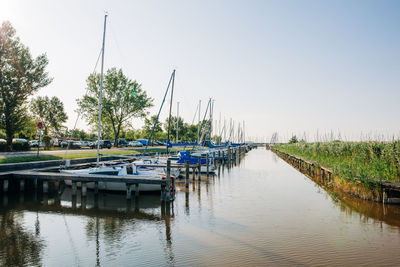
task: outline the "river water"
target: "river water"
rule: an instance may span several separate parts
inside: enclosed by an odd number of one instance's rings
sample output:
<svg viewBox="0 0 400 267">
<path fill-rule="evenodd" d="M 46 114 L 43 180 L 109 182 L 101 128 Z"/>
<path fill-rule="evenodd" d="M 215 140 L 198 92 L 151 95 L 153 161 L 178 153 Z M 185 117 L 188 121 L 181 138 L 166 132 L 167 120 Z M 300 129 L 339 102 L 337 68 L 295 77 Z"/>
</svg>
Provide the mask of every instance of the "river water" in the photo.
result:
<svg viewBox="0 0 400 267">
<path fill-rule="evenodd" d="M 159 195 L 141 195 L 138 199 L 127 202 L 124 195 L 101 193 L 96 200 L 89 190 L 87 200 L 71 199 L 71 191 L 66 187 L 61 197 L 45 196 L 27 192 L 23 196 L 11 192 L 2 196 L 2 205 L 0 209 L 0 265 L 5 266 L 177 266 L 273 266 L 358 265 L 374 265 L 391 266 L 400 264 L 400 207 L 367 202 L 327 192 L 317 184 L 293 168 L 270 151 L 259 148 L 251 151 L 234 167 L 220 169 L 220 175 L 210 178 L 205 177 L 190 184 L 188 192 L 183 184 L 178 184 L 176 200 L 169 208 L 161 206 Z"/>
</svg>

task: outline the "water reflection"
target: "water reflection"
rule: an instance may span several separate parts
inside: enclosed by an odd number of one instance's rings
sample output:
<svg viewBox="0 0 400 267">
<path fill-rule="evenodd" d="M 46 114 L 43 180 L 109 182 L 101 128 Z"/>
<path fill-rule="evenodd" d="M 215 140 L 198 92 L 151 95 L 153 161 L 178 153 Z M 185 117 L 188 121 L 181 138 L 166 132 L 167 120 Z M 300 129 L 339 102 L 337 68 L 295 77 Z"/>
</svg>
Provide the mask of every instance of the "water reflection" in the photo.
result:
<svg viewBox="0 0 400 267">
<path fill-rule="evenodd" d="M 37 230 L 33 232 L 27 229 L 22 225 L 23 217 L 23 213 L 18 211 L 6 208 L 0 209 L 0 266 L 40 266 L 42 249 L 45 247 L 43 240 L 40 239 L 39 223 L 37 221 Z M 3 195 L 3 205 L 6 197 L 6 203 L 8 203 L 8 197 Z"/>
<path fill-rule="evenodd" d="M 174 203 L 168 205 L 160 203 L 160 196 L 142 194 L 137 198 L 127 201 L 125 195 L 101 193 L 96 197 L 91 190 L 85 198 L 80 195 L 73 197 L 68 187 L 60 195 L 25 194 L 23 198 L 2 195 L 2 203 L 0 242 L 0 265 L 54 265 L 117 266 L 144 265 L 150 266 L 171 265 L 191 266 L 240 265 L 254 266 L 265 265 L 348 265 L 362 262 L 375 249 L 379 255 L 367 263 L 387 264 L 388 260 L 380 262 L 380 258 L 400 260 L 400 256 L 394 253 L 400 244 L 400 210 L 398 206 L 390 206 L 364 201 L 330 191 L 317 181 L 313 182 L 269 152 L 259 149 L 229 166 L 218 166 L 217 176 L 195 175 L 195 179 L 191 176 L 187 187 L 184 179 L 177 181 L 177 197 Z M 3 229 L 14 229 L 14 235 L 22 236 L 25 243 L 20 242 L 14 256 L 2 256 L 13 250 L 13 239 L 11 234 Z M 3 227 L 9 220 L 12 225 Z"/>
</svg>

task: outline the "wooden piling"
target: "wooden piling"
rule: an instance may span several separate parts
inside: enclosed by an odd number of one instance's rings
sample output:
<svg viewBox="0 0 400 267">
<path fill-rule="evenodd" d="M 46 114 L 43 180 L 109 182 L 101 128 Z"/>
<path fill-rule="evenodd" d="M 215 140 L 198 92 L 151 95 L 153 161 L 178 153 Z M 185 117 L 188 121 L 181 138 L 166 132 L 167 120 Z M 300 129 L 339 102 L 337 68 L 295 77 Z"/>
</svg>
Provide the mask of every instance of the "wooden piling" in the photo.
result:
<svg viewBox="0 0 400 267">
<path fill-rule="evenodd" d="M 43 193 L 47 194 L 48 192 L 48 181 L 44 180 L 43 183 Z"/>
<path fill-rule="evenodd" d="M 164 202 L 166 201 L 166 197 L 165 193 L 166 189 L 165 189 L 166 187 L 163 183 L 161 186 L 161 201 Z"/>
<path fill-rule="evenodd" d="M 9 181 L 6 179 L 4 179 L 3 182 L 3 192 L 8 192 L 9 185 Z"/>
<path fill-rule="evenodd" d="M 222 151 L 222 157 L 221 162 L 224 163 L 225 161 L 225 151 Z"/>
<path fill-rule="evenodd" d="M 189 186 L 189 160 L 186 160 L 185 163 L 185 185 L 187 189 Z"/>
<path fill-rule="evenodd" d="M 218 161 L 220 165 L 221 163 L 221 152 L 222 151 L 218 150 Z"/>
<path fill-rule="evenodd" d="M 139 197 L 139 184 L 134 184 L 135 188 L 135 196 L 136 198 Z"/>
<path fill-rule="evenodd" d="M 209 155 L 207 151 L 206 156 L 206 175 L 209 176 Z"/>
<path fill-rule="evenodd" d="M 62 193 L 62 183 L 64 182 L 60 181 L 59 180 L 57 187 L 57 191 L 58 195 L 61 195 Z"/>
<path fill-rule="evenodd" d="M 86 197 L 87 195 L 87 186 L 86 182 L 82 182 L 81 185 L 81 191 L 82 197 Z"/>
<path fill-rule="evenodd" d="M 26 180 L 22 179 L 20 181 L 20 192 L 23 192 L 24 190 L 25 181 Z"/>
<path fill-rule="evenodd" d="M 201 174 L 201 158 L 199 155 L 198 160 L 198 166 L 199 178 Z"/>
<path fill-rule="evenodd" d="M 72 186 L 71 190 L 72 196 L 76 196 L 77 192 L 77 185 L 75 181 L 72 181 Z"/>
<path fill-rule="evenodd" d="M 129 200 L 131 199 L 131 184 L 126 184 L 126 199 Z"/>
<path fill-rule="evenodd" d="M 94 193 L 97 195 L 99 191 L 99 184 L 97 180 L 94 185 Z"/>
<path fill-rule="evenodd" d="M 216 168 L 216 157 L 215 159 L 216 154 L 214 150 L 212 159 L 213 163 L 213 167 Z"/>
<path fill-rule="evenodd" d="M 167 178 L 166 176 L 167 181 L 166 186 L 166 193 L 165 191 L 166 196 L 165 197 L 165 201 L 168 202 L 170 201 L 170 196 L 169 191 L 171 184 L 171 162 L 169 158 L 167 161 L 167 172 L 166 174 Z"/>
</svg>

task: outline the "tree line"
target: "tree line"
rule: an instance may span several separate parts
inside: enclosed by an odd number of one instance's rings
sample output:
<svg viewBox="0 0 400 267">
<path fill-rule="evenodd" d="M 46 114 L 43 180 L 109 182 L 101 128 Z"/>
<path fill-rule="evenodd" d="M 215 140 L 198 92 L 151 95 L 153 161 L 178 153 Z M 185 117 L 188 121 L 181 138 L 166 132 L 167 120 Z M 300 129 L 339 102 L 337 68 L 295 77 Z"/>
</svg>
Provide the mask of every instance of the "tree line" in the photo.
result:
<svg viewBox="0 0 400 267">
<path fill-rule="evenodd" d="M 97 133 L 99 114 L 100 74 L 95 73 L 88 76 L 86 83 L 86 93 L 80 98 L 76 100 L 78 106 L 77 113 L 81 115 L 90 127 L 89 132 L 79 129 L 69 129 L 63 125 L 68 118 L 61 100 L 57 97 L 39 96 L 33 97 L 40 89 L 50 84 L 53 79 L 46 70 L 49 62 L 45 53 L 33 58 L 28 47 L 22 44 L 10 22 L 6 21 L 0 26 L 0 138 L 6 139 L 8 152 L 13 150 L 13 138 L 36 139 L 37 122 L 42 122 L 44 137 L 48 140 L 52 137 L 71 137 L 83 140 L 97 140 Z M 129 140 L 135 140 L 141 138 L 148 138 L 156 120 L 156 116 L 149 116 L 148 109 L 153 106 L 153 99 L 148 96 L 140 83 L 127 77 L 121 69 L 111 68 L 104 75 L 101 107 L 101 138 L 117 141 L 121 138 Z M 191 125 L 176 117 L 171 117 L 170 141 L 175 141 L 178 122 L 179 134 L 179 139 L 192 142 L 197 138 L 198 125 Z M 153 140 L 167 140 L 168 119 L 163 123 L 158 121 L 154 129 Z M 140 129 L 133 129 L 132 118 L 139 118 L 144 119 L 144 126 Z"/>
</svg>

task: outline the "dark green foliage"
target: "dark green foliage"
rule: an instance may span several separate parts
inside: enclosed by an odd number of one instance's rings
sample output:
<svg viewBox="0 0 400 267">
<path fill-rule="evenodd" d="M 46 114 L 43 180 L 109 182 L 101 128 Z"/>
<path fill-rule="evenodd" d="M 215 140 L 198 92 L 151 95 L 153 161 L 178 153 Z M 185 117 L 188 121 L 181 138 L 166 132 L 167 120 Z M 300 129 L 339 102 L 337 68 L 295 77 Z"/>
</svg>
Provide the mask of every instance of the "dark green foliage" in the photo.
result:
<svg viewBox="0 0 400 267">
<path fill-rule="evenodd" d="M 107 129 L 111 128 L 114 134 L 115 141 L 117 141 L 121 131 L 125 127 L 129 126 L 131 118 L 144 118 L 147 114 L 147 109 L 152 107 L 153 99 L 148 96 L 139 83 L 130 79 L 124 75 L 121 69 L 112 68 L 108 70 L 104 76 L 102 102 L 102 132 L 107 132 Z M 90 75 L 87 80 L 87 94 L 77 101 L 79 107 L 89 124 L 97 128 L 98 118 L 98 107 L 100 91 L 100 74 Z M 132 94 L 133 90 L 137 94 Z"/>
<path fill-rule="evenodd" d="M 298 143 L 298 139 L 297 138 L 295 134 L 294 137 L 293 135 L 289 141 L 289 145 L 290 144 Z"/>
<path fill-rule="evenodd" d="M 28 98 L 42 87 L 47 86 L 51 81 L 45 69 L 48 64 L 47 56 L 43 54 L 33 59 L 28 48 L 21 43 L 19 38 L 15 36 L 15 31 L 9 22 L 4 22 L 0 28 L 0 127 L 5 129 L 7 138 L 8 150 L 12 151 L 13 147 L 12 139 L 15 133 L 23 129 L 27 120 L 27 111 L 26 102 Z"/>
<path fill-rule="evenodd" d="M 68 117 L 64 110 L 64 105 L 58 97 L 54 96 L 51 99 L 47 96 L 42 97 L 41 95 L 36 98 L 32 99 L 30 105 L 30 109 L 34 118 L 37 123 L 42 122 L 44 130 L 45 135 L 49 134 L 49 129 L 53 129 L 55 134 L 59 135 L 60 127 L 61 129 L 63 123 L 67 121 Z"/>
<path fill-rule="evenodd" d="M 30 147 L 28 143 L 26 142 L 14 142 L 13 145 L 13 150 L 16 151 L 29 151 L 30 149 Z M 6 143 L 0 143 L 0 152 L 6 152 L 8 147 Z"/>
</svg>

